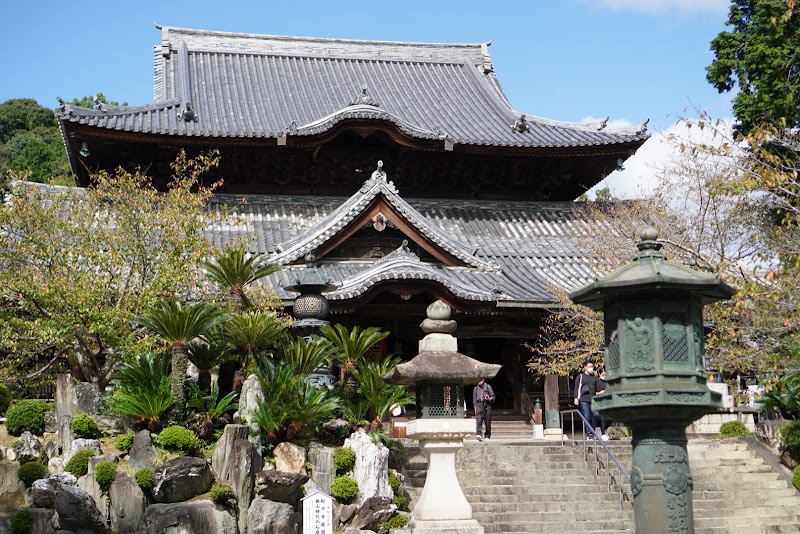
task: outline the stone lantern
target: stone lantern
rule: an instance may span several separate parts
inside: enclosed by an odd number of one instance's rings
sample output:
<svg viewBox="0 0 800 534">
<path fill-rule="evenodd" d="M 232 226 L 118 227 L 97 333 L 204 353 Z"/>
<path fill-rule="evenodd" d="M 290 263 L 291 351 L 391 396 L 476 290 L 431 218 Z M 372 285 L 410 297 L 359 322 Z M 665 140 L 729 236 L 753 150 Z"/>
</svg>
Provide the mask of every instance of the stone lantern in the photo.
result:
<svg viewBox="0 0 800 534">
<path fill-rule="evenodd" d="M 686 426 L 703 415 L 715 411 L 721 406 L 719 394 L 708 389 L 706 381 L 702 309 L 704 305 L 733 296 L 735 291 L 715 275 L 699 272 L 689 267 L 668 261 L 660 251 L 656 229 L 648 228 L 642 231 L 638 257 L 633 262 L 570 294 L 571 301 L 604 313 L 605 345 L 606 393 L 593 398 L 593 408 L 628 426 L 632 430 L 633 460 L 631 483 L 637 532 L 650 534 L 693 533 L 692 482 L 686 446 Z"/>
<path fill-rule="evenodd" d="M 314 334 L 318 334 L 323 326 L 328 326 L 330 323 L 324 319 L 329 311 L 329 303 L 323 293 L 332 291 L 338 287 L 328 279 L 323 279 L 317 270 L 312 268 L 306 268 L 297 279 L 295 284 L 283 287 L 287 291 L 299 293 L 293 304 L 293 314 L 298 320 L 290 325 L 290 329 L 300 337 L 307 338 Z M 317 368 L 306 380 L 315 386 L 333 386 L 335 379 L 326 365 Z"/>
<path fill-rule="evenodd" d="M 420 447 L 428 458 L 428 470 L 424 488 L 412 513 L 408 528 L 398 531 L 423 534 L 449 532 L 464 534 L 483 534 L 483 528 L 472 517 L 472 509 L 465 497 L 456 476 L 455 455 L 463 445 L 464 437 L 475 433 L 475 420 L 464 418 L 464 385 L 475 385 L 480 379 L 493 378 L 502 366 L 480 362 L 457 351 L 457 340 L 452 334 L 456 328 L 456 322 L 450 319 L 450 307 L 441 301 L 436 301 L 427 308 L 427 317 L 420 326 L 427 335 L 419 342 L 419 354 L 407 363 L 400 364 L 391 372 L 383 376 L 384 381 L 394 384 L 417 386 L 417 418 L 407 425 L 407 437 L 419 440 Z"/>
</svg>

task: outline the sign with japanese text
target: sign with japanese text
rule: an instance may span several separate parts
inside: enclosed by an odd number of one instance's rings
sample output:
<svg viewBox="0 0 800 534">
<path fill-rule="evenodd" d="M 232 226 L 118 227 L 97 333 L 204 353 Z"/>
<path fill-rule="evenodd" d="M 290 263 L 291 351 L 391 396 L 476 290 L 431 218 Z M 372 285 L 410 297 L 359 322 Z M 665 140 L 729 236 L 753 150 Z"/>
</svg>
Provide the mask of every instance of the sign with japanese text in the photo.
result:
<svg viewBox="0 0 800 534">
<path fill-rule="evenodd" d="M 303 534 L 332 534 L 333 530 L 333 498 L 321 492 L 315 492 L 303 498 Z"/>
</svg>

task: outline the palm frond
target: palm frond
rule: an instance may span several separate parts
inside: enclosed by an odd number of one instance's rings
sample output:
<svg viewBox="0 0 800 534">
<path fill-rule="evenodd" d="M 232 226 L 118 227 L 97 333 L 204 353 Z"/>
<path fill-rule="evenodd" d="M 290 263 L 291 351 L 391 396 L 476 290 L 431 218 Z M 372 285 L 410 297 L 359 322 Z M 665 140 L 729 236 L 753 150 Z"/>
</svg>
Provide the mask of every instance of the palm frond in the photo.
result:
<svg viewBox="0 0 800 534">
<path fill-rule="evenodd" d="M 310 375 L 318 368 L 323 365 L 328 361 L 330 353 L 330 345 L 323 339 L 316 336 L 311 336 L 308 340 L 301 338 L 290 338 L 281 343 L 279 352 L 281 360 L 294 370 L 296 374 L 306 378 Z"/>
<path fill-rule="evenodd" d="M 205 302 L 183 306 L 179 301 L 167 301 L 152 309 L 144 315 L 138 318 L 136 322 L 174 345 L 187 345 L 193 339 L 203 335 L 223 320 L 225 316 L 221 310 Z"/>
<path fill-rule="evenodd" d="M 226 324 L 225 333 L 226 341 L 242 352 L 249 356 L 265 348 L 273 346 L 284 333 L 288 325 L 288 321 L 274 313 L 258 311 L 248 311 L 243 313 L 232 315 Z"/>
<path fill-rule="evenodd" d="M 281 269 L 280 265 L 269 263 L 264 256 L 254 255 L 248 258 L 244 247 L 238 246 L 230 246 L 210 260 L 202 263 L 202 267 L 210 280 L 216 283 L 223 289 L 234 295 L 238 295 L 242 300 L 242 304 L 247 304 L 243 291 L 246 286 Z"/>
</svg>

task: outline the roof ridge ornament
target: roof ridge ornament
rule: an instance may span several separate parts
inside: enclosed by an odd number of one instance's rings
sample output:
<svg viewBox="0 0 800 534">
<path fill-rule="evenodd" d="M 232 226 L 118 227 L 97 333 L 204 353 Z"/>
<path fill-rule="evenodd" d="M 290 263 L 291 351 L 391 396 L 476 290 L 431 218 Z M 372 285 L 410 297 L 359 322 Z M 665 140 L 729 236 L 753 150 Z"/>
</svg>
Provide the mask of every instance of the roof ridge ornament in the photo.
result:
<svg viewBox="0 0 800 534">
<path fill-rule="evenodd" d="M 647 131 L 647 127 L 650 120 L 649 118 L 642 123 L 636 131 L 637 135 L 642 135 L 646 133 Z"/>
<path fill-rule="evenodd" d="M 383 161 L 379 159 L 376 170 L 372 172 L 371 176 L 361 187 L 360 192 L 365 193 L 377 185 L 382 189 L 387 189 L 394 194 L 399 194 L 393 183 L 387 179 L 387 175 L 383 168 Z"/>
<path fill-rule="evenodd" d="M 608 116 L 607 116 L 599 122 L 597 130 L 600 131 L 606 128 L 610 117 Z"/>
<path fill-rule="evenodd" d="M 361 94 L 357 96 L 357 97 L 350 101 L 349 105 L 352 106 L 361 105 L 365 105 L 375 107 L 380 107 L 380 103 L 369 95 L 367 85 L 363 84 L 361 88 Z"/>
<path fill-rule="evenodd" d="M 512 126 L 512 130 L 521 133 L 528 131 L 529 127 L 527 120 L 526 114 L 521 114 L 519 118 L 514 123 Z"/>
<path fill-rule="evenodd" d="M 376 265 L 386 263 L 390 261 L 403 260 L 417 262 L 421 261 L 420 257 L 410 249 L 408 245 L 409 243 L 407 239 L 404 239 L 401 244 L 400 247 L 379 259 L 375 263 Z"/>
</svg>

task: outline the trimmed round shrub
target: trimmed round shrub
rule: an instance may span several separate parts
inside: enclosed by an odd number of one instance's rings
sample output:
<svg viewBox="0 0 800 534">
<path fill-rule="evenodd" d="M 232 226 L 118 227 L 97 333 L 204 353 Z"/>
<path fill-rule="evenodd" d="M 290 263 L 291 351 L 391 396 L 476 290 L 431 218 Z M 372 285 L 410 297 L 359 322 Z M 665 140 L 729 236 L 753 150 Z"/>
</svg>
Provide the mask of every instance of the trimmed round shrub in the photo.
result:
<svg viewBox="0 0 800 534">
<path fill-rule="evenodd" d="M 220 482 L 215 482 L 210 489 L 210 497 L 213 502 L 220 505 L 225 505 L 236 498 L 232 488 L 227 484 Z"/>
<path fill-rule="evenodd" d="M 21 509 L 15 513 L 10 522 L 11 530 L 12 534 L 29 534 L 33 525 L 33 516 L 29 509 Z"/>
<path fill-rule="evenodd" d="M 0 383 L 0 418 L 4 415 L 11 403 L 12 397 L 9 389 L 4 385 Z"/>
<path fill-rule="evenodd" d="M 102 460 L 95 466 L 95 480 L 103 493 L 108 494 L 109 489 L 115 478 L 117 467 L 115 463 L 109 460 Z"/>
<path fill-rule="evenodd" d="M 340 474 L 345 473 L 351 470 L 355 464 L 355 450 L 345 447 L 337 447 L 334 451 L 334 460 L 336 472 Z"/>
<path fill-rule="evenodd" d="M 389 534 L 390 529 L 397 528 L 401 528 L 405 527 L 409 523 L 409 519 L 406 515 L 395 513 L 385 522 L 381 526 L 379 530 L 379 534 Z"/>
<path fill-rule="evenodd" d="M 780 426 L 781 441 L 793 454 L 800 454 L 800 420 L 793 420 Z"/>
<path fill-rule="evenodd" d="M 118 450 L 123 452 L 127 452 L 131 449 L 134 438 L 134 434 L 124 434 L 117 437 L 115 441 L 115 446 Z"/>
<path fill-rule="evenodd" d="M 338 501 L 345 504 L 347 503 L 357 496 L 359 490 L 357 481 L 353 478 L 349 476 L 337 476 L 331 484 L 330 494 Z"/>
<path fill-rule="evenodd" d="M 143 468 L 136 471 L 134 476 L 137 483 L 141 488 L 146 489 L 152 489 L 154 486 L 154 481 L 153 470 L 149 468 Z"/>
<path fill-rule="evenodd" d="M 157 441 L 160 446 L 167 450 L 193 455 L 198 453 L 202 447 L 202 444 L 198 437 L 190 430 L 184 427 L 175 425 L 163 429 L 157 436 Z"/>
<path fill-rule="evenodd" d="M 26 488 L 30 488 L 34 481 L 47 477 L 48 473 L 47 467 L 38 461 L 31 461 L 21 465 L 18 471 L 18 479 L 24 483 Z"/>
<path fill-rule="evenodd" d="M 796 489 L 800 490 L 800 466 L 799 466 L 795 468 L 793 475 L 793 485 L 794 485 Z"/>
<path fill-rule="evenodd" d="M 64 468 L 64 470 L 72 474 L 77 477 L 80 477 L 86 475 L 88 471 L 88 465 L 90 458 L 94 457 L 94 452 L 89 449 L 81 449 L 71 458 Z"/>
<path fill-rule="evenodd" d="M 730 437 L 747 436 L 751 434 L 751 433 L 741 421 L 730 421 L 723 423 L 720 427 L 720 437 Z"/>
<path fill-rule="evenodd" d="M 393 503 L 397 508 L 399 510 L 404 511 L 408 511 L 408 503 L 406 497 L 400 494 L 398 494 L 393 497 Z"/>
<path fill-rule="evenodd" d="M 6 413 L 7 420 L 6 427 L 9 434 L 15 436 L 20 436 L 23 432 L 28 431 L 35 435 L 41 435 L 44 433 L 45 419 L 45 414 L 49 409 L 48 403 L 38 400 L 26 400 L 19 401 L 11 406 Z"/>
<path fill-rule="evenodd" d="M 401 480 L 398 474 L 394 472 L 390 472 L 388 477 L 388 481 L 389 485 L 392 490 L 394 495 L 400 495 Z"/>
<path fill-rule="evenodd" d="M 95 420 L 89 415 L 81 412 L 74 417 L 71 423 L 72 428 L 78 438 L 89 439 L 95 439 L 100 437 L 101 433 Z"/>
</svg>

